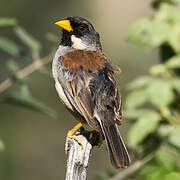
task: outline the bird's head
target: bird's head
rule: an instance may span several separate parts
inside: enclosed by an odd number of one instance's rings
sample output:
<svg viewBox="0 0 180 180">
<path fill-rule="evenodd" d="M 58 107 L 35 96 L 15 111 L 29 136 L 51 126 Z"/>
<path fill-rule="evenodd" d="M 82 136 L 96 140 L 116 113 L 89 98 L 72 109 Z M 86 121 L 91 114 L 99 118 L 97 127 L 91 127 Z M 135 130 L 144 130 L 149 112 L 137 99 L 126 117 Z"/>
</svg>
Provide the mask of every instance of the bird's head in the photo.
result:
<svg viewBox="0 0 180 180">
<path fill-rule="evenodd" d="M 57 25 L 63 29 L 63 32 L 61 41 L 61 45 L 65 46 L 69 46 L 75 49 L 80 50 L 97 50 L 101 49 L 101 47 L 99 35 L 95 30 L 91 23 L 86 20 L 86 19 L 76 16 L 74 17 L 68 17 L 62 20 L 55 23 Z"/>
</svg>

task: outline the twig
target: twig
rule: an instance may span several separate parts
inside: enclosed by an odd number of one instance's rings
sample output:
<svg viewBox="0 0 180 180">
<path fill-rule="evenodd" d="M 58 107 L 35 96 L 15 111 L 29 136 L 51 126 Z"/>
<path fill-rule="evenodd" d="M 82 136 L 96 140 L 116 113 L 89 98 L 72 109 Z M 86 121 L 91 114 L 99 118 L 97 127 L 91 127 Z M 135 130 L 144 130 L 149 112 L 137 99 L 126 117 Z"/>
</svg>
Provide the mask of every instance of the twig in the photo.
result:
<svg viewBox="0 0 180 180">
<path fill-rule="evenodd" d="M 82 127 L 80 134 L 82 134 L 77 136 L 80 138 L 83 145 L 83 148 L 81 148 L 81 146 L 78 142 L 73 139 L 70 139 L 69 142 L 69 150 L 68 154 L 67 167 L 66 176 L 65 180 L 84 180 L 86 179 L 88 166 L 89 159 L 93 146 L 97 145 L 98 139 L 98 137 L 95 133 L 91 138 L 89 138 L 90 134 L 87 130 L 86 132 Z"/>
<path fill-rule="evenodd" d="M 45 65 L 49 63 L 52 59 L 52 57 L 53 53 L 49 54 L 49 55 L 39 59 L 35 60 L 30 64 L 28 65 L 24 68 L 19 71 L 15 74 L 15 77 L 20 80 L 24 79 L 26 77 L 35 71 L 40 69 Z M 8 78 L 7 79 L 0 83 L 0 94 L 2 93 L 9 88 L 16 82 L 12 80 L 14 79 Z"/>
<path fill-rule="evenodd" d="M 108 180 L 124 180 L 129 176 L 131 175 L 138 170 L 147 163 L 155 156 L 155 152 L 150 153 L 152 154 L 147 155 L 144 159 L 140 160 L 139 160 L 133 164 L 128 168 L 118 173 L 118 174 Z"/>
</svg>

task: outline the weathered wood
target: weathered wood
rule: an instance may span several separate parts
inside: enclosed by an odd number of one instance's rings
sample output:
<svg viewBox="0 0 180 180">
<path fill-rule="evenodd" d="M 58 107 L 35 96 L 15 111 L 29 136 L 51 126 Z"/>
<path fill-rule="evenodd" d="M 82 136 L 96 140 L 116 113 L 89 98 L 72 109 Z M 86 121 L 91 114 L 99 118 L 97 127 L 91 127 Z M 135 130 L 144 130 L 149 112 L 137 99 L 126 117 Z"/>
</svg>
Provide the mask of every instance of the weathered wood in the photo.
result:
<svg viewBox="0 0 180 180">
<path fill-rule="evenodd" d="M 81 148 L 81 146 L 76 140 L 72 139 L 69 140 L 69 147 L 67 163 L 67 167 L 66 176 L 65 180 L 85 180 L 87 175 L 88 165 L 89 159 L 93 146 L 97 145 L 98 139 L 97 135 L 95 134 L 94 133 L 90 139 L 90 133 L 82 128 L 78 137 L 82 140 L 83 148 Z"/>
</svg>

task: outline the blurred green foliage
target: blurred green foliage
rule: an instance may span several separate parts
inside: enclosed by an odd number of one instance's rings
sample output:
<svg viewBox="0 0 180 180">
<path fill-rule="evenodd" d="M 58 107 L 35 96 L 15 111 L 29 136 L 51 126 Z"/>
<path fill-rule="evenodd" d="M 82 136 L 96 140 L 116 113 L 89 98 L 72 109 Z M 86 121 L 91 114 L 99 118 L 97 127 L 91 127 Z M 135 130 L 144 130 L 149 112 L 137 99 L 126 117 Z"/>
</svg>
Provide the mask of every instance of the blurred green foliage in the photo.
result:
<svg viewBox="0 0 180 180">
<path fill-rule="evenodd" d="M 162 179 L 169 180 L 176 180 L 180 179 L 180 175 L 179 170 L 180 167 L 178 162 L 176 158 L 174 157 L 175 155 L 168 149 L 162 148 L 158 150 L 153 160 L 146 165 L 137 173 L 132 176 L 137 177 L 134 179 L 143 180 L 158 180 Z"/>
<path fill-rule="evenodd" d="M 129 131 L 128 142 L 132 150 L 138 154 L 136 156 L 140 158 L 145 157 L 151 152 L 155 151 L 155 157 L 138 171 L 135 175 L 132 175 L 134 179 L 151 180 L 157 180 L 161 179 L 170 180 L 180 179 L 180 109 L 180 73 L 179 75 L 180 67 L 180 6 L 177 0 L 171 1 L 173 0 L 161 1 L 153 1 L 153 7 L 157 8 L 153 16 L 146 17 L 136 22 L 132 27 L 127 37 L 128 41 L 134 44 L 144 50 L 150 50 L 154 48 L 160 48 L 160 63 L 151 67 L 149 71 L 149 75 L 138 77 L 128 85 L 129 93 L 126 99 L 125 106 L 125 115 L 127 118 L 132 120 L 132 125 Z"/>
<path fill-rule="evenodd" d="M 17 23 L 16 19 L 12 18 L 2 17 L 4 18 L 0 18 L 0 28 L 8 28 L 12 31 L 11 32 L 15 34 L 17 38 L 22 41 L 22 45 L 20 45 L 16 42 L 13 40 L 6 37 L 1 36 L 0 39 L 0 51 L 2 51 L 7 54 L 7 59 L 5 59 L 7 65 L 7 69 L 9 73 L 9 76 L 13 82 L 17 84 L 17 86 L 16 90 L 13 90 L 5 94 L 1 99 L 1 103 L 6 103 L 33 110 L 41 112 L 55 118 L 57 117 L 57 113 L 52 109 L 37 99 L 31 94 L 30 89 L 28 83 L 28 78 L 21 79 L 21 80 L 16 76 L 17 74 L 21 69 L 17 63 L 15 62 L 16 58 L 29 59 L 30 59 L 29 63 L 35 62 L 33 61 L 38 61 L 40 57 L 41 43 L 37 40 L 31 35 L 22 27 Z M 3 151 L 5 146 L 4 145 L 1 139 L 0 140 L 0 151 Z M 44 67 L 43 71 L 41 72 L 46 72 L 46 74 L 50 75 L 49 71 L 51 71 L 49 69 Z M 22 49 L 26 49 L 27 47 L 27 51 L 25 54 Z"/>
</svg>

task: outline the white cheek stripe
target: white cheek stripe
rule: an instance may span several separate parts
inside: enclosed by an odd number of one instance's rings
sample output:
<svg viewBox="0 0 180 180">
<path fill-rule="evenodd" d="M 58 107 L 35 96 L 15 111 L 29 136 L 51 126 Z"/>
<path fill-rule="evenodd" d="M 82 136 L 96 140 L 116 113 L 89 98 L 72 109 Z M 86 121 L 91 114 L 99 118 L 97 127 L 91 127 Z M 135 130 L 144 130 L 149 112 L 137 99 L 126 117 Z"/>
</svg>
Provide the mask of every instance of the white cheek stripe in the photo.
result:
<svg viewBox="0 0 180 180">
<path fill-rule="evenodd" d="M 89 47 L 85 44 L 84 44 L 80 38 L 75 37 L 75 35 L 73 35 L 71 36 L 72 46 L 74 49 L 83 50 L 87 49 Z"/>
</svg>

